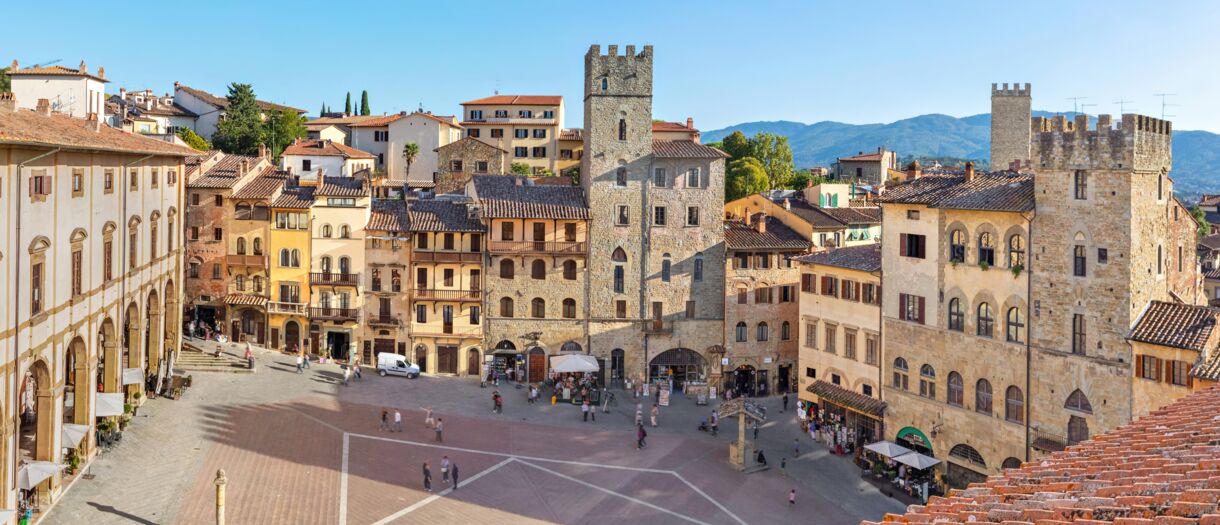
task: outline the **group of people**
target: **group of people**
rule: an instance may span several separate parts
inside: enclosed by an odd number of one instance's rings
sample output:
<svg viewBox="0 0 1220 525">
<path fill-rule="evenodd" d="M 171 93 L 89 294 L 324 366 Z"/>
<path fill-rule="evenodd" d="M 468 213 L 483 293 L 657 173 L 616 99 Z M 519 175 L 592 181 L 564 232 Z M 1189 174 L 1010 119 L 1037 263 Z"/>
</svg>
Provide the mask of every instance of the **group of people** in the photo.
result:
<svg viewBox="0 0 1220 525">
<path fill-rule="evenodd" d="M 442 483 L 447 483 L 451 485 L 452 489 L 457 490 L 459 487 L 459 472 L 457 464 L 451 461 L 447 455 L 443 455 L 440 465 L 442 477 Z M 432 476 L 430 462 L 426 461 L 423 464 L 423 483 L 424 489 L 428 492 L 432 492 Z"/>
</svg>

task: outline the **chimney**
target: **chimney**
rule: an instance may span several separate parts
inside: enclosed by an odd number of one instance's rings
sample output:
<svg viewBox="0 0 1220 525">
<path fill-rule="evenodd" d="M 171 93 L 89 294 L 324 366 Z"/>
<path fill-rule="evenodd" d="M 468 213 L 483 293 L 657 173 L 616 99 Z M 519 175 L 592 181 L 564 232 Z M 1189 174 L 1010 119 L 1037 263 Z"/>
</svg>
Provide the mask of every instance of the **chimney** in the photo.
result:
<svg viewBox="0 0 1220 525">
<path fill-rule="evenodd" d="M 87 66 L 85 61 L 83 59 L 80 63 L 78 70 L 79 72 L 84 74 L 88 74 Z"/>
<path fill-rule="evenodd" d="M 16 110 L 15 96 L 10 92 L 0 92 L 0 112 L 12 112 Z"/>
<path fill-rule="evenodd" d="M 100 132 L 100 125 L 101 123 L 96 112 L 91 112 L 86 115 L 86 121 L 94 132 Z"/>
<path fill-rule="evenodd" d="M 789 210 L 791 209 L 791 205 L 789 197 L 785 197 L 783 203 L 785 210 Z"/>
<path fill-rule="evenodd" d="M 260 143 L 259 145 L 258 156 L 260 159 L 264 159 L 268 157 L 268 152 L 267 148 L 265 144 Z"/>
<path fill-rule="evenodd" d="M 125 101 L 126 99 L 126 92 L 125 88 L 120 88 L 119 91 L 119 95 L 120 101 Z"/>
<path fill-rule="evenodd" d="M 695 129 L 693 123 L 693 119 L 692 117 L 688 117 L 686 123 L 686 125 L 687 129 L 691 129 L 691 130 Z"/>
<path fill-rule="evenodd" d="M 40 114 L 45 116 L 49 116 L 51 112 L 50 104 L 48 99 L 44 98 L 39 98 L 35 110 Z"/>
<path fill-rule="evenodd" d="M 755 228 L 757 232 L 762 233 L 766 233 L 766 220 L 767 216 L 764 214 L 760 214 L 755 224 Z"/>
<path fill-rule="evenodd" d="M 747 209 L 744 214 L 744 222 L 746 226 L 750 226 L 752 221 L 752 213 Z"/>
<path fill-rule="evenodd" d="M 913 160 L 908 166 L 905 173 L 907 181 L 911 180 L 918 179 L 922 174 L 921 166 L 917 160 Z"/>
<path fill-rule="evenodd" d="M 180 83 L 179 81 L 175 81 L 174 84 L 175 91 L 180 87 Z"/>
<path fill-rule="evenodd" d="M 965 181 L 970 182 L 974 180 L 975 176 L 975 171 L 973 163 L 968 161 L 965 166 Z"/>
<path fill-rule="evenodd" d="M 105 79 L 105 71 L 104 67 L 99 66 L 98 70 L 98 74 L 97 76 L 102 79 Z"/>
<path fill-rule="evenodd" d="M 244 159 L 240 161 L 240 171 L 238 175 L 240 177 L 245 175 L 249 170 L 249 165 L 248 160 Z"/>
</svg>

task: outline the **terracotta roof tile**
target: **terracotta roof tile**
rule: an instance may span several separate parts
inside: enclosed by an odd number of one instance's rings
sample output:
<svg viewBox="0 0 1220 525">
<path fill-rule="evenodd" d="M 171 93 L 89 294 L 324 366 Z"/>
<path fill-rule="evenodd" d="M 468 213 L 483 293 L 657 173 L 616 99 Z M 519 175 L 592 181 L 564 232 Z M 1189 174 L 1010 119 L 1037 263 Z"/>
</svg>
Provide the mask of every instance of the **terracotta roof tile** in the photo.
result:
<svg viewBox="0 0 1220 525">
<path fill-rule="evenodd" d="M 823 380 L 818 380 L 807 388 L 807 391 L 816 395 L 823 399 L 842 405 L 879 418 L 883 416 L 886 406 L 883 401 L 838 386 Z"/>
<path fill-rule="evenodd" d="M 539 185 L 531 180 L 514 176 L 481 176 L 473 176 L 474 187 L 481 209 L 482 216 L 486 218 L 526 218 L 572 220 L 586 220 L 590 218 L 589 208 L 582 188 L 577 186 Z"/>
<path fill-rule="evenodd" d="M 1032 210 L 1034 206 L 1034 184 L 1032 175 L 1009 172 L 977 172 L 972 181 L 966 181 L 965 175 L 951 174 L 926 175 L 917 179 L 890 185 L 878 200 L 883 203 L 922 204 L 935 208 L 1023 212 Z"/>
<path fill-rule="evenodd" d="M 1201 351 L 1205 350 L 1216 324 L 1220 310 L 1214 308 L 1159 301 L 1152 301 L 1136 323 L 1128 336 L 1129 339 L 1150 344 Z"/>
<path fill-rule="evenodd" d="M 1201 237 L 1199 241 L 1199 244 L 1211 250 L 1220 250 L 1220 233 L 1214 233 L 1209 235 Z"/>
<path fill-rule="evenodd" d="M 856 156 L 840 157 L 837 159 L 840 161 L 880 161 L 882 158 L 882 154 L 878 152 L 863 154 L 854 155 Z"/>
<path fill-rule="evenodd" d="M 25 145 L 87 151 L 101 151 L 146 154 L 179 157 L 186 157 L 200 154 L 196 150 L 112 128 L 104 124 L 98 125 L 93 121 L 71 117 L 60 113 L 43 114 L 27 109 L 0 110 L 0 144 Z"/>
<path fill-rule="evenodd" d="M 698 131 L 687 127 L 685 124 L 675 122 L 661 121 L 654 121 L 652 124 L 652 132 L 689 132 L 693 133 Z"/>
<path fill-rule="evenodd" d="M 653 155 L 658 158 L 727 158 L 728 154 L 718 149 L 688 140 L 653 140 Z"/>
<path fill-rule="evenodd" d="M 755 219 L 764 221 L 765 227 L 765 232 L 759 232 L 756 227 L 757 222 L 747 225 L 742 220 L 727 220 L 724 224 L 724 233 L 726 246 L 730 249 L 738 250 L 747 249 L 788 249 L 807 250 L 812 243 L 785 225 L 777 218 L 768 216 Z"/>
<path fill-rule="evenodd" d="M 32 67 L 20 69 L 12 70 L 7 73 L 11 76 L 70 76 L 87 77 L 102 82 L 107 83 L 110 81 L 99 75 L 90 74 L 87 70 L 83 71 L 79 68 L 75 69 L 57 65 L 52 66 Z"/>
<path fill-rule="evenodd" d="M 848 208 L 820 208 L 820 211 L 847 225 L 862 225 L 881 224 L 882 213 L 880 207 L 852 207 Z"/>
<path fill-rule="evenodd" d="M 507 151 L 496 146 L 492 145 L 470 136 L 465 136 L 460 139 L 438 147 L 433 149 L 434 152 L 446 151 L 450 149 L 461 147 L 469 143 L 475 145 L 473 146 L 479 149 L 485 149 L 489 151 L 494 151 L 503 153 L 507 153 Z"/>
<path fill-rule="evenodd" d="M 802 200 L 794 199 L 789 199 L 790 211 L 811 225 L 816 228 L 826 228 L 841 229 L 847 225 L 829 214 L 824 209 L 812 205 Z"/>
<path fill-rule="evenodd" d="M 561 104 L 563 100 L 563 96 L 540 96 L 518 95 L 493 95 L 495 96 L 486 97 L 465 102 L 460 105 L 557 105 Z"/>
<path fill-rule="evenodd" d="M 147 108 L 136 105 L 132 105 L 131 109 L 137 114 L 144 115 L 167 116 L 197 117 L 197 114 L 175 103 L 173 104 L 162 104 L 152 108 Z"/>
<path fill-rule="evenodd" d="M 267 166 L 259 176 L 251 180 L 232 193 L 231 198 L 236 199 L 266 199 L 272 196 L 291 176 L 288 172 L 278 170 L 272 166 Z"/>
<path fill-rule="evenodd" d="M 406 117 L 406 114 L 392 114 L 394 115 L 374 116 L 369 116 L 363 117 L 359 120 L 350 124 L 350 127 L 382 127 L 387 126 L 391 123 Z"/>
<path fill-rule="evenodd" d="M 343 177 L 324 177 L 319 186 L 315 192 L 315 196 L 320 197 L 364 197 L 369 196 L 370 192 L 363 179 Z"/>
<path fill-rule="evenodd" d="M 411 230 L 405 201 L 399 200 L 377 200 L 373 202 L 369 220 L 365 228 L 367 230 L 406 232 Z"/>
<path fill-rule="evenodd" d="M 314 188 L 310 187 L 295 187 L 291 188 L 285 188 L 281 195 L 270 205 L 274 208 L 303 209 L 309 209 L 313 203 Z"/>
<path fill-rule="evenodd" d="M 253 169 L 258 161 L 257 157 L 238 155 L 226 155 L 205 172 L 188 181 L 188 188 L 205 189 L 232 189 L 245 173 L 241 173 L 241 161 L 246 160 L 249 168 Z"/>
<path fill-rule="evenodd" d="M 1208 194 L 1203 194 L 1197 205 L 1204 206 L 1215 206 L 1220 204 L 1220 195 Z"/>
<path fill-rule="evenodd" d="M 314 156 L 341 156 L 352 159 L 373 159 L 374 155 L 328 139 L 312 139 L 310 140 L 299 140 L 290 145 L 283 151 L 283 155 Z"/>
<path fill-rule="evenodd" d="M 559 140 L 567 140 L 578 141 L 583 139 L 583 129 L 579 128 L 565 128 L 560 130 Z"/>
<path fill-rule="evenodd" d="M 845 268 L 868 272 L 878 272 L 881 268 L 881 243 L 872 244 L 846 247 L 815 253 L 795 258 L 798 262 Z"/>
<path fill-rule="evenodd" d="M 1212 348 L 1209 356 L 1201 356 L 1200 360 L 1194 364 L 1191 370 L 1191 374 L 1194 378 L 1209 381 L 1220 382 L 1220 349 Z"/>
<path fill-rule="evenodd" d="M 484 226 L 476 219 L 469 218 L 466 203 L 445 199 L 414 200 L 408 204 L 408 213 L 411 231 L 452 232 L 484 232 Z"/>
<path fill-rule="evenodd" d="M 181 90 L 219 109 L 226 109 L 229 104 L 227 97 L 220 97 L 199 89 L 192 88 L 181 84 L 176 84 L 176 90 Z M 291 110 L 300 113 L 306 113 L 306 111 L 301 109 L 274 103 L 258 100 L 256 100 L 256 104 L 265 111 Z"/>
</svg>

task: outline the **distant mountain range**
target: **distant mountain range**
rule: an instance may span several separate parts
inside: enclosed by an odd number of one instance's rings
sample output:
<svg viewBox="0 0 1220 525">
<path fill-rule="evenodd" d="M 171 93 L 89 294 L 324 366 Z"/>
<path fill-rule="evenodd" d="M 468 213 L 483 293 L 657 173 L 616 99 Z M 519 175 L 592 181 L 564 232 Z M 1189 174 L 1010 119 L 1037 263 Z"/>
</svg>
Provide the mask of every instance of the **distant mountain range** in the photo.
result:
<svg viewBox="0 0 1220 525">
<path fill-rule="evenodd" d="M 701 133 L 705 143 L 718 141 L 734 131 L 742 131 L 747 137 L 762 131 L 788 136 L 797 167 L 830 166 L 837 158 L 876 150 L 879 146 L 896 151 L 903 157 L 910 156 L 986 160 L 989 156 L 990 114 L 982 114 L 959 118 L 941 114 L 927 114 L 886 124 L 850 124 L 828 121 L 809 124 L 787 121 L 750 122 Z M 1220 193 L 1220 177 L 1210 173 L 1220 167 L 1220 135 L 1211 132 L 1175 130 L 1173 140 L 1173 169 L 1171 173 L 1178 195 L 1187 200 L 1195 200 L 1201 193 Z M 1034 116 L 1051 116 L 1055 113 L 1036 111 Z"/>
</svg>

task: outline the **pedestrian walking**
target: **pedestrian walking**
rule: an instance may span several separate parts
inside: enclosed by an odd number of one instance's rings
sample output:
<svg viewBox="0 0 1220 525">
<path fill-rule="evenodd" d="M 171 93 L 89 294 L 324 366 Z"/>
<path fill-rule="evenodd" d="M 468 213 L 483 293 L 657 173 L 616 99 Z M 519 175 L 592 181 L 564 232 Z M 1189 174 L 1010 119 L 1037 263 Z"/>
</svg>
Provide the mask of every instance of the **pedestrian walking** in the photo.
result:
<svg viewBox="0 0 1220 525">
<path fill-rule="evenodd" d="M 657 427 L 657 420 L 659 412 L 658 404 L 654 404 L 651 409 L 650 416 L 651 427 Z"/>
<path fill-rule="evenodd" d="M 351 374 L 350 367 L 343 367 L 342 381 L 344 386 L 350 386 L 349 381 Z"/>
<path fill-rule="evenodd" d="M 454 490 L 458 490 L 459 472 L 458 467 L 455 463 L 451 464 L 452 487 Z"/>
<path fill-rule="evenodd" d="M 254 359 L 250 343 L 247 341 L 244 356 L 248 364 L 248 369 L 254 370 Z"/>
<path fill-rule="evenodd" d="M 299 375 L 300 374 L 302 373 L 303 365 L 303 358 L 300 354 L 296 358 L 296 371 Z"/>
<path fill-rule="evenodd" d="M 753 424 L 753 439 L 756 440 L 758 439 L 759 425 L 757 421 L 756 420 Z"/>
<path fill-rule="evenodd" d="M 595 423 L 596 421 L 596 412 L 597 412 L 595 404 L 590 404 L 590 411 L 589 409 L 590 417 L 591 421 Z"/>
<path fill-rule="evenodd" d="M 443 428 L 443 423 L 441 418 L 437 418 L 435 424 L 435 434 L 436 436 L 435 441 L 439 442 L 443 442 L 443 434 L 442 436 Z"/>
<path fill-rule="evenodd" d="M 718 416 L 714 409 L 711 413 L 710 422 L 711 432 L 714 436 L 718 434 Z"/>
<path fill-rule="evenodd" d="M 351 366 L 355 375 L 356 379 L 362 380 L 360 361 L 358 357 L 354 361 Z"/>
<path fill-rule="evenodd" d="M 433 416 L 433 409 L 430 407 L 426 409 L 426 413 L 425 424 L 427 428 L 433 428 L 435 425 L 435 420 Z"/>
<path fill-rule="evenodd" d="M 310 363 L 311 360 L 309 354 L 305 353 L 302 353 L 303 357 L 303 364 L 305 369 L 309 369 L 311 368 Z"/>
<path fill-rule="evenodd" d="M 647 433 L 642 424 L 637 424 L 637 449 L 641 449 L 646 447 L 645 438 L 646 440 Z"/>
<path fill-rule="evenodd" d="M 635 424 L 638 426 L 642 426 L 643 420 L 642 408 L 640 404 L 637 404 L 637 408 L 635 416 Z"/>
<path fill-rule="evenodd" d="M 794 488 L 790 490 L 788 497 L 789 507 L 790 509 L 794 507 L 796 502 L 796 489 Z"/>
<path fill-rule="evenodd" d="M 431 483 L 432 476 L 430 469 L 429 464 L 426 460 L 423 464 L 423 483 L 424 487 L 427 492 L 432 492 Z"/>
<path fill-rule="evenodd" d="M 800 451 L 799 438 L 794 438 L 793 443 L 794 458 L 799 457 L 800 453 Z"/>
<path fill-rule="evenodd" d="M 502 396 L 497 390 L 493 392 L 493 413 L 502 413 Z"/>
<path fill-rule="evenodd" d="M 445 484 L 449 482 L 449 475 L 450 461 L 447 455 L 443 456 L 441 464 L 442 480 Z"/>
<path fill-rule="evenodd" d="M 401 432 L 403 431 L 402 422 L 402 416 L 400 411 L 396 408 L 394 411 L 393 422 L 393 431 Z"/>
<path fill-rule="evenodd" d="M 581 409 L 582 415 L 582 419 L 584 422 L 588 422 L 589 416 L 589 404 L 587 398 L 582 402 Z"/>
<path fill-rule="evenodd" d="M 789 401 L 789 397 L 788 393 L 785 392 L 782 397 L 782 407 L 781 412 L 783 412 L 787 410 Z"/>
<path fill-rule="evenodd" d="M 382 408 L 380 416 L 380 420 L 379 431 L 385 431 L 389 430 L 388 410 Z"/>
</svg>

